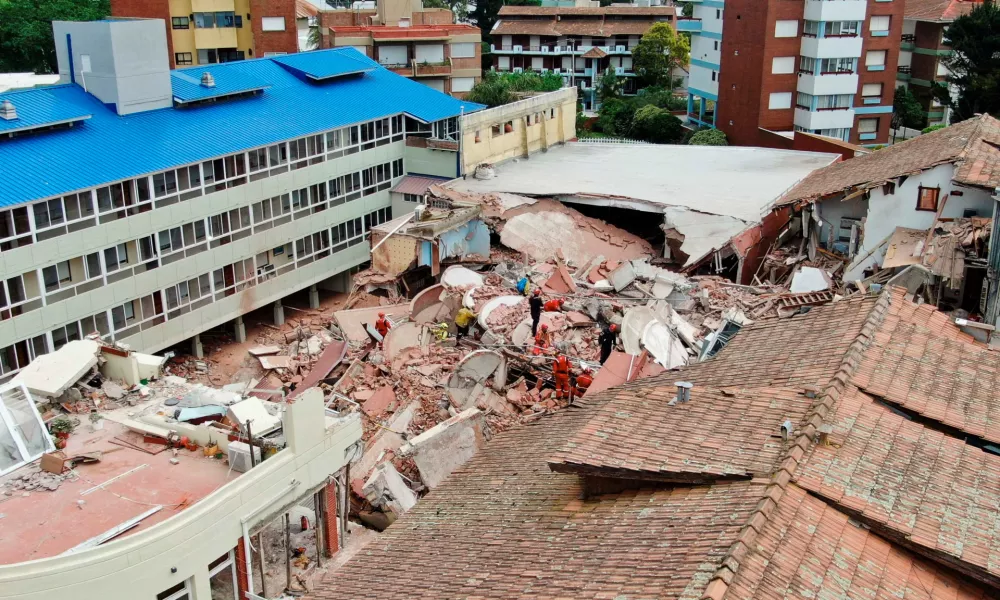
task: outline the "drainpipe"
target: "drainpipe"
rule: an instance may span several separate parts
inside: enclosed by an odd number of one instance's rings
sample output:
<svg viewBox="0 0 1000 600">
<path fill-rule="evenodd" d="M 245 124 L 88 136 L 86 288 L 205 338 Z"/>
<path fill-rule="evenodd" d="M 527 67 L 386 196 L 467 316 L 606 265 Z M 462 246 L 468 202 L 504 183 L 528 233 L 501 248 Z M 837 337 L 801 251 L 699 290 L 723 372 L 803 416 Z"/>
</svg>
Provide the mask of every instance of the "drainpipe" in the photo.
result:
<svg viewBox="0 0 1000 600">
<path fill-rule="evenodd" d="M 71 34 L 67 33 L 66 36 L 66 40 L 68 57 L 68 61 L 70 72 L 70 77 L 71 83 L 75 83 L 75 74 L 72 47 Z"/>
</svg>

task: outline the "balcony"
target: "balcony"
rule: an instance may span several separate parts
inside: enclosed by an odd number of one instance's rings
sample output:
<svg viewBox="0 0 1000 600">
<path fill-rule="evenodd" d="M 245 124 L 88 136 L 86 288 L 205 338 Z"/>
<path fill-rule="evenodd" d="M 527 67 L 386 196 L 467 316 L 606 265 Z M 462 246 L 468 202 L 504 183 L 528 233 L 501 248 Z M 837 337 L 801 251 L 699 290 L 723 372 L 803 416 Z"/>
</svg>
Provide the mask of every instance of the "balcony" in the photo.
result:
<svg viewBox="0 0 1000 600">
<path fill-rule="evenodd" d="M 797 85 L 797 91 L 816 96 L 824 95 L 851 94 L 857 94 L 859 78 L 857 73 L 839 73 L 837 74 L 822 74 L 818 75 L 808 74 L 800 74 Z"/>
<path fill-rule="evenodd" d="M 862 53 L 863 38 L 859 36 L 845 37 L 804 37 L 801 42 L 801 55 L 816 58 L 837 58 L 860 57 Z"/>
<path fill-rule="evenodd" d="M 682 32 L 700 33 L 702 30 L 702 21 L 700 18 L 686 17 L 678 17 L 676 24 L 677 31 Z"/>
<path fill-rule="evenodd" d="M 195 28 L 195 47 L 199 49 L 233 48 L 237 47 L 237 29 L 234 27 L 227 27 L 223 28 Z"/>
<path fill-rule="evenodd" d="M 804 11 L 804 20 L 825 22 L 834 21 L 864 21 L 866 16 L 867 0 L 806 0 Z"/>
<path fill-rule="evenodd" d="M 911 65 L 898 65 L 897 68 L 897 75 L 896 79 L 899 81 L 909 81 L 911 78 Z"/>
<path fill-rule="evenodd" d="M 824 129 L 849 128 L 853 127 L 855 111 L 849 108 L 841 109 L 822 110 L 812 111 L 798 107 L 796 107 L 794 114 L 794 124 L 807 130 Z"/>
<path fill-rule="evenodd" d="M 421 62 L 413 62 L 414 71 L 413 75 L 416 77 L 438 76 L 437 77 L 450 75 L 452 71 L 452 66 L 450 60 L 446 59 L 445 61 L 437 63 Z"/>
<path fill-rule="evenodd" d="M 407 77 L 414 77 L 414 68 L 412 63 L 406 62 L 408 63 L 381 63 L 381 66 L 394 73 L 400 75 Z"/>
</svg>

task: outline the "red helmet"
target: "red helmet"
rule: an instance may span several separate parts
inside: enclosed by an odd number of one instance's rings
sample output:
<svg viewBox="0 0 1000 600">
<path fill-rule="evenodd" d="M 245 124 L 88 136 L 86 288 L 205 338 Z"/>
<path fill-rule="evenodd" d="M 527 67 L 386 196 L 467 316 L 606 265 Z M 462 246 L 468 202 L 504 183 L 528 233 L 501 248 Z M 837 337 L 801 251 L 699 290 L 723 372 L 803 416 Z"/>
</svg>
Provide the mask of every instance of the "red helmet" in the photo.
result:
<svg viewBox="0 0 1000 600">
<path fill-rule="evenodd" d="M 535 288 L 533 292 L 533 295 L 538 296 L 540 295 L 540 290 L 539 288 Z"/>
<path fill-rule="evenodd" d="M 546 324 L 542 324 L 541 326 L 541 330 L 544 331 L 548 331 L 548 325 Z"/>
<path fill-rule="evenodd" d="M 385 317 L 385 313 L 383 312 L 379 312 L 378 315 L 378 317 L 383 318 Z"/>
<path fill-rule="evenodd" d="M 561 306 L 565 304 L 565 300 L 560 298 L 558 301 L 558 304 Z"/>
<path fill-rule="evenodd" d="M 612 323 L 609 328 L 611 332 L 616 332 L 617 330 L 617 325 Z"/>
<path fill-rule="evenodd" d="M 588 374 L 592 373 L 592 369 L 588 366 L 583 368 L 583 373 Z"/>
</svg>

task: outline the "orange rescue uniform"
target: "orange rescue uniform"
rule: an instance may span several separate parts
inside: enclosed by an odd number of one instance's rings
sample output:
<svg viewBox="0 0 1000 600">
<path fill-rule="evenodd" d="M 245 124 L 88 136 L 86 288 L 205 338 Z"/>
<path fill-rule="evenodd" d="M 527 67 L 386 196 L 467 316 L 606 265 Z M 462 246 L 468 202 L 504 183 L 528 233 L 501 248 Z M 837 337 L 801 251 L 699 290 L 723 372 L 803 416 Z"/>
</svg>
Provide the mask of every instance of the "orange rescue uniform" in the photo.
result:
<svg viewBox="0 0 1000 600">
<path fill-rule="evenodd" d="M 568 398 L 570 393 L 569 379 L 570 371 L 570 364 L 568 359 L 564 356 L 560 355 L 556 360 L 553 366 L 553 373 L 555 381 L 556 391 L 556 399 L 561 399 Z"/>
</svg>

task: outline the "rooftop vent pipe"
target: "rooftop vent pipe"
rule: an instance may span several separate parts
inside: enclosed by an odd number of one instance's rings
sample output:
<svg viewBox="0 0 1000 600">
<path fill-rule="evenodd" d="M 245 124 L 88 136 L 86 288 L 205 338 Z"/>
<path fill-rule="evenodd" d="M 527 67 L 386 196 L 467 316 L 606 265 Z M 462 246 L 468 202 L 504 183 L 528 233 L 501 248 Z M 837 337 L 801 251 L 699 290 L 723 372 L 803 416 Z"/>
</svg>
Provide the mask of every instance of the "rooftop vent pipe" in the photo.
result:
<svg viewBox="0 0 1000 600">
<path fill-rule="evenodd" d="M 787 420 L 782 423 L 781 428 L 781 433 L 783 441 L 788 441 L 793 431 L 794 426 L 791 420 Z"/>
<path fill-rule="evenodd" d="M 201 78 L 201 86 L 208 88 L 215 88 L 215 83 L 214 78 L 211 73 L 206 71 L 203 74 Z"/>
<path fill-rule="evenodd" d="M 8 100 L 4 100 L 0 105 L 0 118 L 8 121 L 15 120 L 18 118 L 17 112 L 15 106 Z"/>
<path fill-rule="evenodd" d="M 674 383 L 677 387 L 677 395 L 675 399 L 675 403 L 683 403 L 690 400 L 691 392 L 693 385 L 691 382 L 683 381 L 678 381 Z"/>
</svg>

